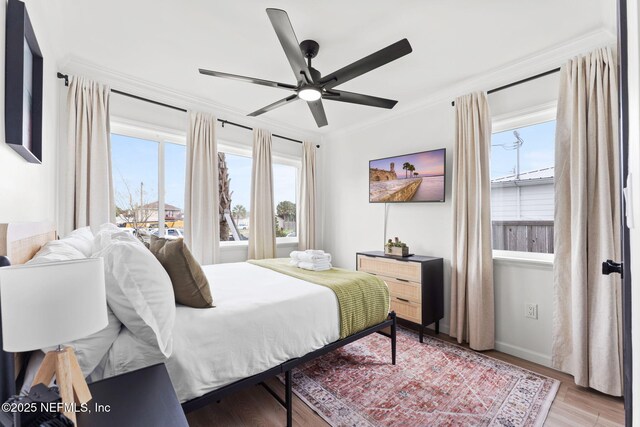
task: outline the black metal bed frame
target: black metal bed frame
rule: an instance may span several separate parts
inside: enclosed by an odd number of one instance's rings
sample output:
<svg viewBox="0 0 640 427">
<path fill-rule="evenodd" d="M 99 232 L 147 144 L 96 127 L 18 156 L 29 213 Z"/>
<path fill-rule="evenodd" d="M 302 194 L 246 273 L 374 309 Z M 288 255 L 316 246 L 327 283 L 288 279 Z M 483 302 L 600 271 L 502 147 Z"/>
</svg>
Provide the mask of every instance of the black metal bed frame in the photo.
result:
<svg viewBox="0 0 640 427">
<path fill-rule="evenodd" d="M 298 358 L 292 359 L 258 374 L 240 380 L 183 403 L 182 407 L 185 413 L 192 412 L 213 402 L 219 402 L 224 398 L 236 392 L 249 387 L 261 384 L 286 410 L 286 427 L 292 427 L 292 370 L 300 365 L 369 335 L 377 332 L 389 337 L 391 341 L 391 354 L 392 364 L 396 365 L 396 343 L 397 321 L 395 312 L 391 311 L 385 321 L 342 339 L 336 341 Z M 280 374 L 285 374 L 285 395 L 284 400 L 264 382 Z M 390 334 L 386 334 L 382 330 L 390 327 Z"/>
</svg>

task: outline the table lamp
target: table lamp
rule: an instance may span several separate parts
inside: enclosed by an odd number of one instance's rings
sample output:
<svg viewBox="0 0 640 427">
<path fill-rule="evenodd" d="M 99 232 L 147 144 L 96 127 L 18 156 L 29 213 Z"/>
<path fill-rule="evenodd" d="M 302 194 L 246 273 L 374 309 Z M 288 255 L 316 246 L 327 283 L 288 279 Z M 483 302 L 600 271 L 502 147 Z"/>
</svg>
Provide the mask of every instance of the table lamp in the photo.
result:
<svg viewBox="0 0 640 427">
<path fill-rule="evenodd" d="M 57 350 L 47 352 L 32 384 L 44 383 L 47 387 L 55 375 L 63 405 L 63 413 L 75 423 L 75 414 L 72 409 L 74 402 L 78 405 L 91 401 L 91 395 L 72 348 L 60 345 L 90 335 L 106 327 L 108 323 L 103 261 L 100 257 L 88 259 L 6 267 L 0 269 L 0 299 L 3 341 L 3 350 L 10 352 L 22 352 L 57 346 Z"/>
</svg>

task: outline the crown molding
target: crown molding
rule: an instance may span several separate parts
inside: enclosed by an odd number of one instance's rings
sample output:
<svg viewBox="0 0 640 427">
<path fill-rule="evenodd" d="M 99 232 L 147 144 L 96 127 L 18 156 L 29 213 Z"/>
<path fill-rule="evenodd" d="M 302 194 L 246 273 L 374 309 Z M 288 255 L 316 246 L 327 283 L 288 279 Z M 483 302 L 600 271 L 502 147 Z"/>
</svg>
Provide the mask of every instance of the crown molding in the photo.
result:
<svg viewBox="0 0 640 427">
<path fill-rule="evenodd" d="M 177 106 L 189 110 L 208 111 L 220 118 L 249 126 L 269 129 L 272 133 L 281 134 L 297 139 L 308 140 L 314 143 L 320 143 L 321 134 L 304 129 L 281 122 L 259 118 L 248 117 L 229 106 L 218 103 L 206 98 L 185 94 L 168 87 L 152 83 L 112 69 L 107 68 L 74 56 L 70 56 L 59 62 L 59 71 L 71 75 L 80 75 L 100 81 L 116 89 L 164 103 Z"/>
<path fill-rule="evenodd" d="M 388 114 L 383 117 L 376 117 L 341 130 L 332 131 L 322 135 L 323 144 L 334 137 L 352 134 L 374 126 L 396 120 L 401 117 L 422 111 L 443 103 L 449 104 L 459 95 L 475 91 L 486 90 L 506 84 L 561 66 L 570 58 L 596 48 L 608 45 L 615 47 L 617 37 L 607 28 L 601 27 L 576 38 L 566 41 L 555 46 L 512 61 L 478 76 L 456 82 L 430 94 L 426 94 L 422 100 L 406 104 Z"/>
</svg>

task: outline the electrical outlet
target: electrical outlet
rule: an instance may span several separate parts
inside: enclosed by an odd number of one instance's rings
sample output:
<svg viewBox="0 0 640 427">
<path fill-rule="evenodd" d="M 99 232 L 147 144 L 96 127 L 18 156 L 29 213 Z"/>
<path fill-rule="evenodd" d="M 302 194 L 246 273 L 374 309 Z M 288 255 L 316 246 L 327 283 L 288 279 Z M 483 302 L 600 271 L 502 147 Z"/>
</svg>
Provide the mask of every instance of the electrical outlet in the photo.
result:
<svg viewBox="0 0 640 427">
<path fill-rule="evenodd" d="M 525 317 L 534 319 L 538 319 L 538 305 L 534 303 L 526 303 L 525 306 Z"/>
</svg>

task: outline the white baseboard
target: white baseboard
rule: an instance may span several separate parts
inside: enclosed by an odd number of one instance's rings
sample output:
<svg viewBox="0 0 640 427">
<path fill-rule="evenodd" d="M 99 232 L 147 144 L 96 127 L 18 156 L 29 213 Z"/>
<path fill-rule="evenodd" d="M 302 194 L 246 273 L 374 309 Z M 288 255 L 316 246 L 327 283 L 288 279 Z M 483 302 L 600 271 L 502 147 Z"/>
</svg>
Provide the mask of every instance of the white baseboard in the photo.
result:
<svg viewBox="0 0 640 427">
<path fill-rule="evenodd" d="M 498 341 L 495 341 L 495 349 L 504 353 L 512 355 L 547 367 L 551 367 L 551 356 L 510 344 Z"/>
</svg>

